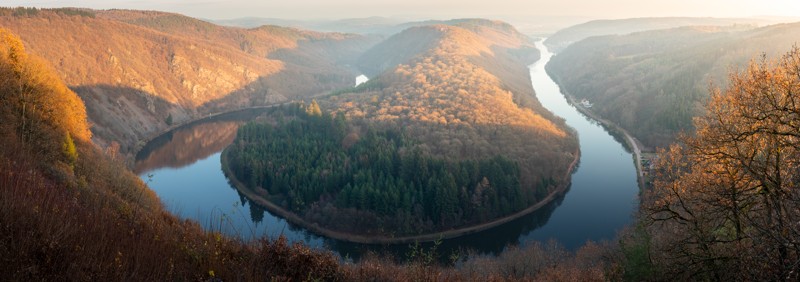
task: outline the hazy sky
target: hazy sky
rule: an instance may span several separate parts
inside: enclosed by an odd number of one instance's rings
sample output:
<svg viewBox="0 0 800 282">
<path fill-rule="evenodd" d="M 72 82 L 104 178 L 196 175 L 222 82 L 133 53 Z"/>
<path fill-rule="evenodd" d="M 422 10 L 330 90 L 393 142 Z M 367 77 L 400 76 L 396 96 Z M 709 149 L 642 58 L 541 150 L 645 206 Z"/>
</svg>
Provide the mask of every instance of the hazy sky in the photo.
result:
<svg viewBox="0 0 800 282">
<path fill-rule="evenodd" d="M 778 16 L 791 16 L 800 17 L 800 0 L 608 0 L 604 1 L 590 0 L 407 0 L 84 0 L 0 0 L 0 6 L 73 7 L 84 7 L 100 9 L 117 8 L 157 10 L 175 12 L 195 17 L 214 19 L 223 19 L 245 17 L 295 18 L 300 19 L 332 19 L 377 16 L 415 18 L 430 18 L 445 19 L 463 17 L 540 16 L 575 16 L 593 18 L 617 18 L 663 16 L 700 16 L 723 17 Z"/>
</svg>

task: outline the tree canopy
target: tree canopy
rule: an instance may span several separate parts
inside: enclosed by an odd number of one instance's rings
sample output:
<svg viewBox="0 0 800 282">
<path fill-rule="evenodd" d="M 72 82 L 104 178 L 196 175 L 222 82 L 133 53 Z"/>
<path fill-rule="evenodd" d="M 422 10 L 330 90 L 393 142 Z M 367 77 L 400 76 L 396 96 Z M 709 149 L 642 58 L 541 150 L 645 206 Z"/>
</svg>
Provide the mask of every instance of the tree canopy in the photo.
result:
<svg viewBox="0 0 800 282">
<path fill-rule="evenodd" d="M 226 152 L 229 166 L 237 179 L 275 203 L 327 228 L 356 233 L 375 233 L 400 235 L 417 234 L 482 222 L 521 210 L 544 197 L 552 180 L 544 180 L 534 189 L 521 189 L 519 164 L 503 156 L 476 160 L 448 160 L 423 153 L 414 139 L 409 138 L 401 128 L 376 128 L 366 123 L 360 124 L 350 123 L 341 115 L 333 117 L 328 113 L 313 116 L 306 108 L 303 112 L 296 108 L 289 120 L 277 124 L 251 123 L 240 128 L 236 139 Z"/>
<path fill-rule="evenodd" d="M 4 132 L 4 145 L 19 144 L 23 149 L 35 152 L 36 158 L 44 163 L 59 161 L 73 168 L 78 156 L 74 141 L 86 143 L 90 142 L 91 134 L 86 118 L 86 111 L 84 105 L 77 95 L 65 86 L 50 67 L 39 58 L 27 54 L 21 40 L 9 31 L 0 28 L 0 113 L 5 119 L 0 125 L 0 131 Z"/>
<path fill-rule="evenodd" d="M 656 175 L 653 189 L 645 192 L 642 207 L 654 246 L 653 258 L 663 271 L 680 279 L 719 280 L 797 280 L 800 261 L 800 195 L 798 184 L 800 180 L 800 62 L 800 50 L 796 47 L 779 60 L 751 63 L 745 71 L 730 74 L 730 86 L 724 91 L 714 90 L 704 115 L 695 120 L 696 136 L 682 137 L 683 143 L 661 152 L 655 171 Z"/>
</svg>

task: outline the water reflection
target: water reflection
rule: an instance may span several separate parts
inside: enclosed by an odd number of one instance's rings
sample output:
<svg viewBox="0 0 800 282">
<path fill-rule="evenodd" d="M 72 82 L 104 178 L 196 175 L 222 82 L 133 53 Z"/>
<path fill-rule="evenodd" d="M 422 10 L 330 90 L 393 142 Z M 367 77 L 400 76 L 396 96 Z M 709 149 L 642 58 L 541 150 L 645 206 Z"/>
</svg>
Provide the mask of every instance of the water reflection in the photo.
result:
<svg viewBox="0 0 800 282">
<path fill-rule="evenodd" d="M 154 146 L 145 150 L 141 156 L 137 161 L 135 167 L 135 172 L 146 172 L 153 169 L 162 167 L 179 168 L 189 165 L 220 151 L 233 141 L 240 123 L 232 121 L 217 121 L 201 124 L 187 128 L 183 128 L 167 134 L 161 137 L 162 146 Z"/>
<path fill-rule="evenodd" d="M 269 110 L 245 110 L 195 122 L 178 128 L 158 137 L 147 144 L 137 154 L 134 170 L 138 175 L 154 169 L 167 167 L 174 168 L 180 168 L 194 163 L 221 151 L 231 143 L 235 137 L 238 127 L 248 120 L 254 119 L 261 114 L 265 114 Z"/>
</svg>

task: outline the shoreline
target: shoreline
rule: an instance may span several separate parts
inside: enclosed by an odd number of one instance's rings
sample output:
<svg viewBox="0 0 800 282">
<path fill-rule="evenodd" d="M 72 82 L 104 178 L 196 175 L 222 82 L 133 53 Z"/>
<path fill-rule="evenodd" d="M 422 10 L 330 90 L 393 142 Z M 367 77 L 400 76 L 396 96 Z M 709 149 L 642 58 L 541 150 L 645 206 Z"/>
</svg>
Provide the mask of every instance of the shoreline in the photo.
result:
<svg viewBox="0 0 800 282">
<path fill-rule="evenodd" d="M 563 89 L 556 79 L 552 79 L 559 87 L 559 89 L 562 94 L 572 106 L 576 108 L 579 112 L 594 120 L 623 134 L 626 143 L 633 151 L 634 162 L 637 173 L 637 183 L 640 189 L 640 190 L 645 188 L 644 178 L 642 164 L 642 153 L 639 145 L 639 141 L 626 130 L 620 126 L 606 119 L 600 117 L 596 114 L 575 101 L 575 98 L 571 95 L 563 90 Z"/>
<path fill-rule="evenodd" d="M 562 179 L 562 184 L 537 203 L 513 214 L 487 222 L 476 225 L 426 234 L 396 237 L 378 236 L 368 236 L 337 231 L 322 227 L 315 223 L 306 221 L 298 215 L 283 208 L 265 199 L 236 179 L 228 167 L 227 158 L 228 149 L 226 148 L 221 155 L 222 171 L 236 190 L 245 195 L 250 201 L 258 204 L 287 221 L 300 226 L 313 233 L 321 236 L 338 240 L 356 243 L 378 245 L 405 244 L 419 242 L 429 242 L 442 239 L 450 239 L 475 233 L 490 229 L 517 219 L 540 209 L 554 200 L 559 195 L 566 191 L 571 184 L 571 176 L 580 158 L 580 147 L 575 152 L 575 156 Z"/>
</svg>

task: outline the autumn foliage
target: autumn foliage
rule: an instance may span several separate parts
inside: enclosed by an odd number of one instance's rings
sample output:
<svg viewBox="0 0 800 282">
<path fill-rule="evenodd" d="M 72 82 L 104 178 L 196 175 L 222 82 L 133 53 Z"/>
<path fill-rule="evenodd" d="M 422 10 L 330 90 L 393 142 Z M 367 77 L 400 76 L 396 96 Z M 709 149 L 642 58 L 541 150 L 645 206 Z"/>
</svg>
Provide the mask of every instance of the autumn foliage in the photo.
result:
<svg viewBox="0 0 800 282">
<path fill-rule="evenodd" d="M 0 29 L 0 67 L 2 82 L 3 100 L 5 107 L 17 107 L 24 111 L 17 115 L 23 125 L 36 126 L 35 119 L 41 119 L 53 128 L 64 128 L 70 134 L 81 141 L 88 141 L 91 136 L 86 121 L 86 110 L 79 98 L 69 89 L 62 84 L 49 65 L 38 57 L 28 55 L 20 39 L 5 29 Z M 20 128 L 19 135 L 25 135 L 36 130 L 27 128 Z"/>
<path fill-rule="evenodd" d="M 0 155 L 0 270 L 5 280 L 118 280 L 200 280 L 218 277 L 263 280 L 273 277 L 283 279 L 336 278 L 339 267 L 332 255 L 300 246 L 285 247 L 285 242 L 268 240 L 248 244 L 213 231 L 204 231 L 197 223 L 179 220 L 163 208 L 157 196 L 120 162 L 115 161 L 92 145 L 82 101 L 59 80 L 52 70 L 40 60 L 27 53 L 18 38 L 4 29 L 0 29 L 0 89 L 2 128 Z M 297 265 L 280 264 L 278 269 L 261 268 L 257 265 L 284 259 Z M 303 271 L 302 275 L 290 271 Z"/>
<path fill-rule="evenodd" d="M 695 120 L 696 135 L 682 138 L 684 142 L 661 152 L 656 170 L 657 174 L 653 189 L 645 194 L 642 205 L 653 247 L 652 262 L 660 272 L 674 279 L 717 280 L 797 280 L 800 267 L 800 194 L 798 190 L 800 163 L 800 51 L 796 46 L 779 60 L 751 63 L 745 71 L 731 74 L 729 87 L 724 91 L 714 89 L 705 114 Z"/>
<path fill-rule="evenodd" d="M 466 22 L 466 24 L 428 26 L 409 29 L 387 40 L 398 44 L 419 37 L 429 46 L 414 56 L 405 56 L 400 49 L 400 58 L 388 58 L 387 65 L 405 58 L 401 64 L 386 67 L 384 73 L 367 83 L 368 87 L 356 89 L 353 93 L 330 97 L 334 111 L 353 119 L 365 119 L 382 126 L 399 127 L 419 142 L 424 153 L 448 159 L 487 159 L 499 155 L 510 158 L 520 165 L 520 181 L 524 189 L 530 190 L 542 183 L 557 184 L 575 156 L 577 140 L 561 119 L 554 116 L 539 104 L 532 89 L 528 70 L 523 59 L 515 56 L 514 52 L 525 52 L 527 42 L 492 22 Z M 391 48 L 380 45 L 374 48 Z"/>
<path fill-rule="evenodd" d="M 51 69 L 44 61 L 35 56 L 28 55 L 20 39 L 5 29 L 0 28 L 0 98 L 0 115 L 4 116 L 4 121 L 0 126 L 3 136 L 1 140 L 10 148 L 15 148 L 15 143 L 38 159 L 46 160 L 50 169 L 69 174 L 79 157 L 74 142 L 88 143 L 91 136 L 86 119 L 86 110 L 81 100 L 69 89 L 60 82 Z"/>
</svg>

